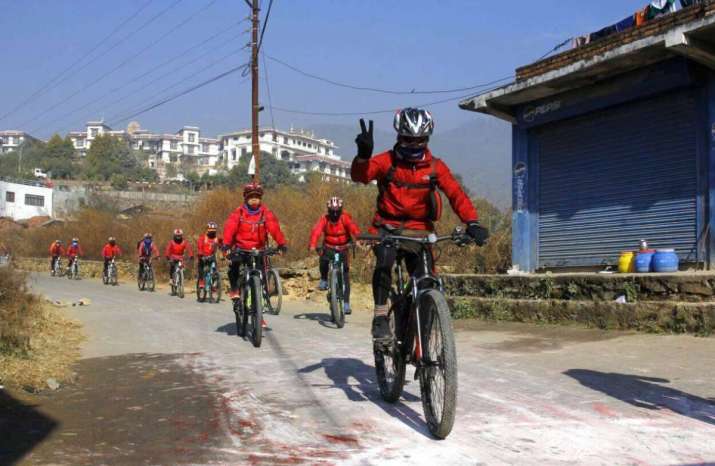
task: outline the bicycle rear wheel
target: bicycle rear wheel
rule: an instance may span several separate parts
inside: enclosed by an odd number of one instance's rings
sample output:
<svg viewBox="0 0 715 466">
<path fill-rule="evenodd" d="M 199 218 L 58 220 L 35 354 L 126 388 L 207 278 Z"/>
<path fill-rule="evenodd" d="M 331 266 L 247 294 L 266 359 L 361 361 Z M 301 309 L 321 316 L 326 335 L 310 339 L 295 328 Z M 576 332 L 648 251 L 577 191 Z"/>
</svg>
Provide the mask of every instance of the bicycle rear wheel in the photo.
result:
<svg viewBox="0 0 715 466">
<path fill-rule="evenodd" d="M 250 295 L 251 307 L 249 312 L 251 321 L 250 326 L 252 333 L 252 342 L 255 347 L 260 347 L 262 340 L 262 284 L 258 276 L 254 276 L 251 278 Z"/>
<path fill-rule="evenodd" d="M 196 289 L 197 301 L 200 302 L 204 302 L 206 299 L 208 294 L 206 286 L 202 287 L 198 284 L 200 283 L 198 279 L 197 280 L 196 285 Z"/>
<path fill-rule="evenodd" d="M 273 314 L 277 315 L 281 312 L 283 294 L 282 285 L 278 272 L 271 268 L 266 275 L 266 284 L 269 309 Z"/>
<path fill-rule="evenodd" d="M 420 313 L 422 340 L 422 361 L 423 365 L 420 375 L 421 397 L 426 420 L 430 431 L 434 436 L 440 439 L 446 438 L 452 430 L 455 418 L 457 391 L 457 371 L 456 350 L 453 331 L 449 313 L 449 307 L 442 293 L 436 290 L 431 290 L 424 293 L 420 299 Z"/>
<path fill-rule="evenodd" d="M 374 343 L 373 348 L 375 363 L 376 375 L 382 398 L 389 403 L 395 403 L 401 396 L 405 382 L 406 362 L 405 356 L 396 338 L 395 338 L 389 346 L 382 344 Z M 391 305 L 390 307 L 389 318 L 391 328 L 395 336 L 395 315 Z"/>
</svg>

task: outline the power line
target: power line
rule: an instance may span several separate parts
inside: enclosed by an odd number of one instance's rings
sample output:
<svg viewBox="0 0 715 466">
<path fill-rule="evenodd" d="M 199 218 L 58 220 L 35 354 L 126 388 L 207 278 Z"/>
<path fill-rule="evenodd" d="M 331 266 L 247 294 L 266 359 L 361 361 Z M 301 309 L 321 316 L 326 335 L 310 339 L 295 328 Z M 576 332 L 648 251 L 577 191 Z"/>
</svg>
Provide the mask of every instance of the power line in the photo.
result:
<svg viewBox="0 0 715 466">
<path fill-rule="evenodd" d="M 385 114 L 394 113 L 397 108 L 356 112 L 315 112 L 290 109 L 279 107 L 272 107 L 274 110 L 287 113 L 316 116 L 357 116 L 364 115 Z M 444 99 L 435 101 L 416 104 L 417 107 L 427 107 L 460 100 L 473 96 L 473 93 Z M 484 91 L 488 92 L 497 88 L 498 86 Z M 504 79 L 513 79 L 511 77 Z"/>
<path fill-rule="evenodd" d="M 180 58 L 223 34 L 232 29 L 225 29 L 220 32 L 187 49 L 168 60 L 154 67 L 148 71 L 136 76 L 125 83 L 108 91 L 99 97 L 91 100 L 83 105 L 61 115 L 50 122 L 42 126 L 49 126 L 91 106 L 103 100 L 107 97 L 128 86 L 159 69 Z M 182 68 L 191 65 L 205 57 L 201 55 L 172 69 L 167 72 L 153 79 L 142 86 L 128 93 L 124 94 L 116 99 L 105 105 L 105 108 L 110 108 L 114 105 L 139 92 L 163 78 L 173 74 Z M 245 31 L 231 37 L 225 42 L 217 47 L 220 48 L 246 33 Z M 234 24 L 239 24 L 244 21 L 240 21 Z"/>
<path fill-rule="evenodd" d="M 157 108 L 178 98 L 188 94 L 208 85 L 234 73 L 249 65 L 244 63 L 244 64 L 238 66 L 230 69 L 222 73 L 176 94 L 151 105 L 148 107 L 132 114 L 116 120 L 111 123 L 112 125 L 126 121 Z M 246 81 L 245 78 L 241 83 Z"/>
<path fill-rule="evenodd" d="M 30 122 L 34 121 L 63 104 L 83 92 L 92 87 L 130 62 L 156 45 L 172 33 L 187 23 L 196 16 L 210 7 L 218 1 L 212 0 L 210 2 L 192 14 L 163 34 L 158 38 L 137 52 L 128 57 L 113 68 L 90 83 L 51 107 L 20 126 L 25 126 Z M 163 10 L 148 21 L 150 22 L 167 12 L 183 0 L 175 0 L 170 6 Z"/>
<path fill-rule="evenodd" d="M 207 65 L 197 72 L 191 74 L 185 77 L 171 85 L 159 91 L 154 94 L 155 96 L 164 94 L 169 91 L 185 83 L 189 80 L 201 74 L 219 64 L 223 62 L 232 56 L 238 54 L 249 46 L 244 46 L 234 50 Z M 116 113 L 121 114 L 123 113 L 133 111 L 128 109 Z M 109 119 L 113 119 L 116 115 Z"/>
<path fill-rule="evenodd" d="M 257 48 L 257 52 L 259 52 L 260 51 L 263 40 L 264 35 L 270 15 L 273 3 L 273 0 L 269 0 L 269 5 L 267 11 L 266 16 L 263 23 Z M 264 58 L 264 64 L 265 62 L 265 56 Z"/>
<path fill-rule="evenodd" d="M 79 69 L 75 69 L 84 59 L 96 51 L 112 37 L 125 25 L 131 21 L 141 13 L 153 0 L 149 0 L 130 16 L 123 21 L 98 43 L 88 52 L 82 55 L 70 65 L 19 104 L 6 113 L 0 116 L 0 121 L 15 113 L 19 110 L 23 108 L 37 97 L 43 94 L 48 90 L 55 87 L 63 82 L 71 76 L 76 74 L 84 68 L 98 59 L 103 55 L 99 55 Z M 72 70 L 76 71 L 63 79 L 60 79 Z"/>
<path fill-rule="evenodd" d="M 269 79 L 267 65 L 266 61 L 265 54 L 262 54 L 263 60 L 263 64 L 266 86 L 267 94 L 269 106 L 272 130 L 273 128 L 275 131 L 275 124 L 274 115 L 271 96 Z"/>
<path fill-rule="evenodd" d="M 513 78 L 513 76 L 505 77 L 491 82 L 478 84 L 460 88 L 435 90 L 419 91 L 414 89 L 409 91 L 383 89 L 356 85 L 337 81 L 316 75 L 300 69 L 272 56 L 265 54 L 267 58 L 288 68 L 304 76 L 336 86 L 354 90 L 375 92 L 378 93 L 396 95 L 412 95 L 439 94 L 463 92 L 497 84 L 498 83 Z"/>
<path fill-rule="evenodd" d="M 574 39 L 571 37 L 558 44 L 551 49 L 540 57 L 534 62 L 536 62 L 540 61 L 544 59 L 548 56 L 562 48 Z"/>
</svg>

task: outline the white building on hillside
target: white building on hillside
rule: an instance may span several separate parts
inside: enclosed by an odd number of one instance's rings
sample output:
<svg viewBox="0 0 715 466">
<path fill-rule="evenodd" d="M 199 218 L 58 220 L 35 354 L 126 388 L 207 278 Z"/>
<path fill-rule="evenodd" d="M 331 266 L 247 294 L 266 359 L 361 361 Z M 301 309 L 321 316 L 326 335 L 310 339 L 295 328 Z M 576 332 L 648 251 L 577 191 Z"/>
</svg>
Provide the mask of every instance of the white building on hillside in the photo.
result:
<svg viewBox="0 0 715 466">
<path fill-rule="evenodd" d="M 13 130 L 0 131 L 0 154 L 7 153 L 17 150 L 23 143 L 33 141 L 39 141 L 38 139 L 23 131 Z"/>
<path fill-rule="evenodd" d="M 118 131 L 113 130 L 102 121 L 91 121 L 86 123 L 85 131 L 74 131 L 69 133 L 69 136 L 73 144 L 78 155 L 82 157 L 86 156 L 87 152 L 91 146 L 92 141 L 97 137 L 103 135 L 110 135 L 122 138 L 123 139 L 127 139 L 128 133 L 122 130 Z"/>
<path fill-rule="evenodd" d="M 8 217 L 14 220 L 21 220 L 39 216 L 53 216 L 53 189 L 45 186 L 38 182 L 13 182 L 0 180 L 0 217 Z"/>
<path fill-rule="evenodd" d="M 289 164 L 291 171 L 304 181 L 306 173 L 313 172 L 320 172 L 325 180 L 330 179 L 349 181 L 350 177 L 349 171 L 350 163 L 342 160 L 336 153 L 337 147 L 331 140 L 320 138 L 316 138 L 314 133 L 303 130 L 295 130 L 291 128 L 288 132 L 274 129 L 263 128 L 259 132 L 259 141 L 261 153 L 265 156 L 270 155 Z M 219 136 L 221 143 L 226 168 L 230 169 L 237 165 L 242 158 L 252 153 L 252 143 L 251 130 L 243 130 Z"/>
</svg>

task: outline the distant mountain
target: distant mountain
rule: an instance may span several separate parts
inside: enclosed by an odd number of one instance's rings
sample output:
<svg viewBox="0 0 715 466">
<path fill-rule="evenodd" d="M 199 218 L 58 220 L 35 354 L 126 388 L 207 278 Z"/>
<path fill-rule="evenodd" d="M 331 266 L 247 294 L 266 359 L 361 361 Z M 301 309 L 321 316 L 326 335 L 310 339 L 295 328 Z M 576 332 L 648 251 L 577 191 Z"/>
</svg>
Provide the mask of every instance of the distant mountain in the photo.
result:
<svg viewBox="0 0 715 466">
<path fill-rule="evenodd" d="M 444 159 L 450 166 L 454 172 L 461 175 L 465 184 L 476 196 L 485 197 L 500 208 L 508 208 L 511 204 L 511 128 L 508 124 L 493 118 L 476 115 L 472 121 L 453 129 L 442 132 L 437 130 L 430 143 L 433 152 Z M 355 152 L 354 138 L 359 130 L 350 126 L 331 124 L 321 124 L 310 127 L 318 137 L 324 137 L 333 140 L 339 147 L 339 152 L 345 160 L 351 160 Z M 374 133 L 376 150 L 388 149 L 394 145 L 395 137 L 394 133 L 375 129 Z"/>
</svg>

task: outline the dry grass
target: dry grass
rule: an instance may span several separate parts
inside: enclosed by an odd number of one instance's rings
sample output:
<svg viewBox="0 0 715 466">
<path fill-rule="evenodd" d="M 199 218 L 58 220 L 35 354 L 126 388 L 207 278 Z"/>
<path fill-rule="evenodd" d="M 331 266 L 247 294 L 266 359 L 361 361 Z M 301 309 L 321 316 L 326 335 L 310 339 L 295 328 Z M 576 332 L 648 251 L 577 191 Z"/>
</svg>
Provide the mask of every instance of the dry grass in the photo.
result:
<svg viewBox="0 0 715 466">
<path fill-rule="evenodd" d="M 71 366 L 79 356 L 79 345 L 84 340 L 80 324 L 63 316 L 60 310 L 44 303 L 26 290 L 25 276 L 9 269 L 0 269 L 0 383 L 36 391 L 47 388 L 47 380 L 51 377 L 61 383 L 71 381 L 73 377 Z"/>
<path fill-rule="evenodd" d="M 22 256 L 44 257 L 51 241 L 57 238 L 68 240 L 74 236 L 80 237 L 87 259 L 100 259 L 100 251 L 108 236 L 115 235 L 126 256 L 133 257 L 137 242 L 147 230 L 154 234 L 156 242 L 161 251 L 170 239 L 173 228 L 182 228 L 194 244 L 209 219 L 221 224 L 242 201 L 241 193 L 233 190 L 221 189 L 206 193 L 190 210 L 144 214 L 124 221 L 110 212 L 87 209 L 78 214 L 77 221 L 54 227 L 11 232 L 8 242 L 16 254 Z M 377 191 L 374 186 L 360 186 L 312 181 L 300 186 L 284 186 L 268 191 L 264 203 L 275 212 L 288 239 L 289 252 L 286 258 L 277 259 L 277 265 L 285 265 L 309 257 L 308 240 L 313 225 L 324 212 L 326 200 L 333 195 L 341 196 L 345 200 L 346 208 L 361 227 L 366 228 L 372 219 Z M 451 247 L 442 247 L 442 263 L 448 266 L 445 270 L 456 272 L 504 273 L 510 265 L 511 257 L 510 213 L 501 212 L 485 200 L 477 199 L 475 203 L 480 214 L 481 222 L 492 231 L 492 240 L 483 248 L 470 247 L 467 252 Z M 353 261 L 354 277 L 361 282 L 369 280 L 373 264 L 371 254 L 359 253 Z M 443 234 L 461 223 L 445 202 L 445 215 L 439 225 L 439 232 Z M 164 267 L 157 267 L 159 278 L 164 278 Z"/>
</svg>

